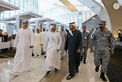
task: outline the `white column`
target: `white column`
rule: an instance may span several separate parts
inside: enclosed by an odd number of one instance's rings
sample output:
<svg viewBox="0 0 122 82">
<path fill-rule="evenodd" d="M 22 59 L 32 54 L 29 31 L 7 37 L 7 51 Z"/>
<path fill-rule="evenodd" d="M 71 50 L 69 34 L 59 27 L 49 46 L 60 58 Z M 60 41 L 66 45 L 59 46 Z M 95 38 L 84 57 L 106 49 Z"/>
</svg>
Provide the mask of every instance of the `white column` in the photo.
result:
<svg viewBox="0 0 122 82">
<path fill-rule="evenodd" d="M 79 28 L 81 31 L 83 21 L 82 20 L 82 13 L 80 12 L 78 14 L 78 18 Z"/>
<path fill-rule="evenodd" d="M 20 26 L 20 21 L 19 16 L 16 17 L 17 25 L 17 32 L 19 30 Z"/>
</svg>

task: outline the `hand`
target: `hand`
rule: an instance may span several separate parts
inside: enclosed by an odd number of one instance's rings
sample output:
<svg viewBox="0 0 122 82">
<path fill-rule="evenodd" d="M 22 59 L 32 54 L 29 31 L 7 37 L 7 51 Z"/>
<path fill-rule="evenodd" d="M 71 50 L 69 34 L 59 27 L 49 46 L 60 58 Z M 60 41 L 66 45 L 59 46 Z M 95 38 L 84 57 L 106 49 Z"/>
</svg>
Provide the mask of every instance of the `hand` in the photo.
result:
<svg viewBox="0 0 122 82">
<path fill-rule="evenodd" d="M 94 51 L 94 49 L 91 49 L 90 52 L 93 53 Z"/>
<path fill-rule="evenodd" d="M 111 55 L 114 55 L 114 51 L 111 51 Z"/>
<path fill-rule="evenodd" d="M 61 56 L 60 60 L 63 60 L 64 58 L 64 56 Z"/>
<path fill-rule="evenodd" d="M 77 53 L 80 53 L 82 51 L 79 49 L 78 48 Z"/>
<path fill-rule="evenodd" d="M 30 48 L 34 48 L 34 46 L 30 46 Z"/>
<path fill-rule="evenodd" d="M 16 51 L 16 47 L 14 47 L 14 51 Z"/>
</svg>

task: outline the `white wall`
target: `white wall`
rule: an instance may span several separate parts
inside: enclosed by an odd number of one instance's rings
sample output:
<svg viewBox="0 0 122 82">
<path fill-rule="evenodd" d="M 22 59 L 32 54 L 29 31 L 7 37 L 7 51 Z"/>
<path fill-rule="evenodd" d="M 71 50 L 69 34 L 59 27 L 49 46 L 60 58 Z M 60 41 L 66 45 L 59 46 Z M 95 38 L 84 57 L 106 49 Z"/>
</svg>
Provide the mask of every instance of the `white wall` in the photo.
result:
<svg viewBox="0 0 122 82">
<path fill-rule="evenodd" d="M 121 29 L 122 29 L 122 6 L 117 10 L 114 9 L 113 6 L 114 3 L 117 3 L 117 0 L 110 0 L 112 1 L 106 0 L 102 0 L 104 4 L 104 5 L 106 8 L 111 21 L 112 32 L 113 32 L 115 37 L 119 36 L 118 35 L 118 30 Z"/>
</svg>

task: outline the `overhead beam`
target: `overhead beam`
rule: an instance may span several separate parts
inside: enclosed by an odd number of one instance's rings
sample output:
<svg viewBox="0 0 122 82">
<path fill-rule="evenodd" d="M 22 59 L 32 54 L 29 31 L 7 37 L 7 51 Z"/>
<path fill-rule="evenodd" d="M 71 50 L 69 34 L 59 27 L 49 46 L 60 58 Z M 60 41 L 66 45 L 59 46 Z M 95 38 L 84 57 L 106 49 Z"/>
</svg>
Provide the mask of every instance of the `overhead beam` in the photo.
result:
<svg viewBox="0 0 122 82">
<path fill-rule="evenodd" d="M 98 2 L 97 4 L 94 0 L 78 0 L 79 2 L 86 6 L 94 12 L 94 13 L 99 14 L 102 8 L 99 4 L 98 6 Z"/>
<path fill-rule="evenodd" d="M 60 2 L 62 2 L 69 10 L 73 12 L 77 12 L 78 11 L 75 7 L 75 6 L 71 4 L 68 0 L 60 0 Z"/>
<path fill-rule="evenodd" d="M 4 11 L 13 10 L 18 10 L 20 8 L 16 6 L 2 0 L 0 0 L 0 11 Z"/>
</svg>

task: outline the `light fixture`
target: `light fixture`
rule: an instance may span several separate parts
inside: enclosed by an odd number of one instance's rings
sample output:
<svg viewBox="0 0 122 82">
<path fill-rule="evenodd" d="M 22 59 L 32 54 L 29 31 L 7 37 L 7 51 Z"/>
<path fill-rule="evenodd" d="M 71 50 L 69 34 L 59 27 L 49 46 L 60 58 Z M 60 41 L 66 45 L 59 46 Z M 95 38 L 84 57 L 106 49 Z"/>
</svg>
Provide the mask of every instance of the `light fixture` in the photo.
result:
<svg viewBox="0 0 122 82">
<path fill-rule="evenodd" d="M 118 33 L 121 33 L 121 31 L 118 31 Z"/>
<path fill-rule="evenodd" d="M 114 3 L 113 6 L 114 9 L 118 10 L 120 7 L 119 3 Z"/>
<path fill-rule="evenodd" d="M 94 17 L 91 19 L 95 20 L 97 18 Z"/>
<path fill-rule="evenodd" d="M 69 10 L 73 12 L 77 12 L 78 11 L 74 5 L 72 4 L 67 0 L 60 0 L 60 2 L 62 2 Z"/>
</svg>

